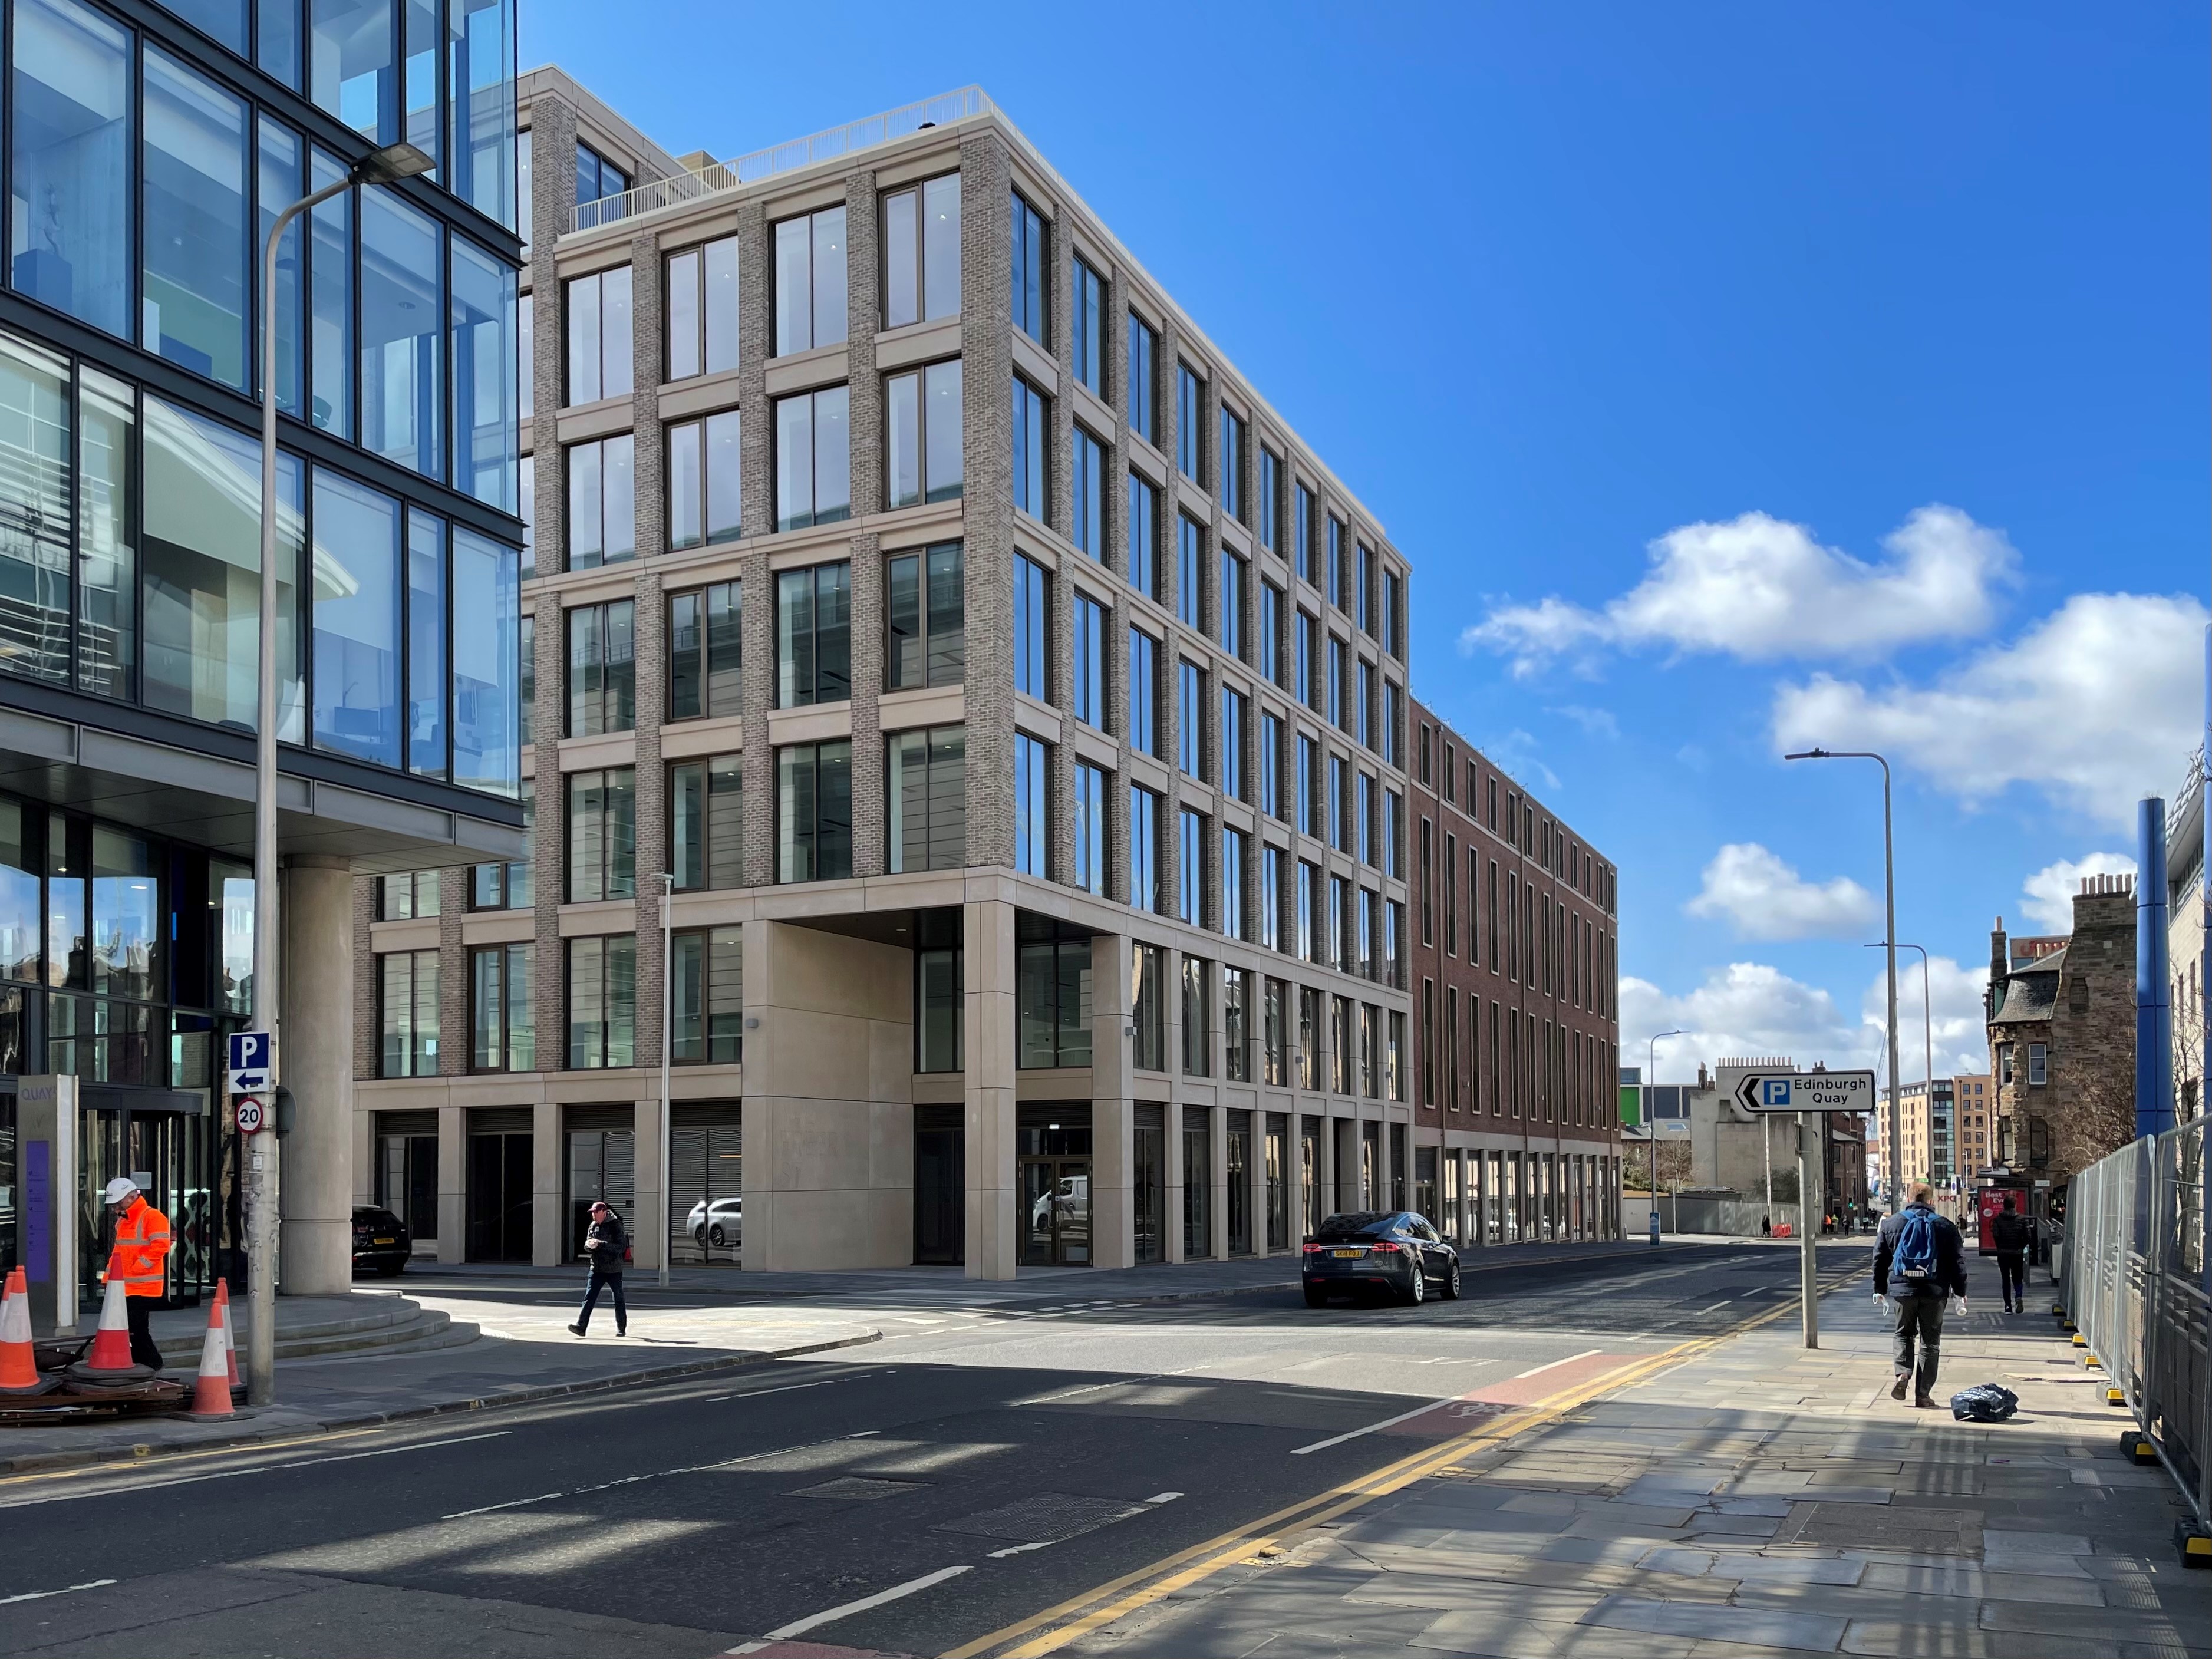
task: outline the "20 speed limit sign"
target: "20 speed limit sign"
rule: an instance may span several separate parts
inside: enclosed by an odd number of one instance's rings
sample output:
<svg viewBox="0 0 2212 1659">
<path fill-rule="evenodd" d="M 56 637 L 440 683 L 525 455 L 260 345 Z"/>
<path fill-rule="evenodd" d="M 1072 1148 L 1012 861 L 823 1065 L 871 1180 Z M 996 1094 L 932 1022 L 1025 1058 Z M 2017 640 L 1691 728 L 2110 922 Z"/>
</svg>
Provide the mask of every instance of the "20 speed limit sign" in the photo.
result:
<svg viewBox="0 0 2212 1659">
<path fill-rule="evenodd" d="M 250 1097 L 240 1099 L 236 1107 L 237 1127 L 241 1133 L 252 1133 L 259 1132 L 264 1127 L 264 1109 L 260 1101 Z"/>
</svg>

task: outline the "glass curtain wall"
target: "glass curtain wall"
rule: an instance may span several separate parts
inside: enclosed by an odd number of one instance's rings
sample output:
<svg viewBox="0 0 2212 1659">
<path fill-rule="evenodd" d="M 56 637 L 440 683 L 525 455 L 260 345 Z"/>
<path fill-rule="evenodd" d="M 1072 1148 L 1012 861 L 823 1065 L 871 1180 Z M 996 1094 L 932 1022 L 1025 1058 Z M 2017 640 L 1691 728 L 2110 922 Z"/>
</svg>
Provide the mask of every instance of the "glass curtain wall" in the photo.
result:
<svg viewBox="0 0 2212 1659">
<path fill-rule="evenodd" d="M 246 102 L 150 47 L 144 54 L 143 207 L 144 264 L 141 304 L 141 343 L 148 349 L 228 386 L 244 388 L 251 355 L 248 228 L 249 112 Z"/>
</svg>

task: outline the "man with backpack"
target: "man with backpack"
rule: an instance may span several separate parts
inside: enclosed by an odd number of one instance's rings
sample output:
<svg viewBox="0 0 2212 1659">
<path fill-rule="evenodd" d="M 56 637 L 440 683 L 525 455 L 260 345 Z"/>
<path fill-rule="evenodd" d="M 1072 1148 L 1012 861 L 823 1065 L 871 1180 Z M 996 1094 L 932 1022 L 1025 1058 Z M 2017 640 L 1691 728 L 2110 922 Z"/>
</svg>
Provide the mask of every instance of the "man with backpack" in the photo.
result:
<svg viewBox="0 0 2212 1659">
<path fill-rule="evenodd" d="M 1884 1220 L 1878 1232 L 1873 1265 L 1875 1304 L 1893 1304 L 1895 1311 L 1893 1399 L 1903 1401 L 1908 1382 L 1915 1384 L 1915 1407 L 1933 1407 L 1942 1329 L 1948 1298 L 1955 1295 L 1963 1313 L 1968 1288 L 1964 1262 L 1962 1237 L 1955 1224 L 1933 1212 L 1931 1188 L 1923 1183 L 1913 1187 L 1908 1206 Z"/>
<path fill-rule="evenodd" d="M 1991 1218 L 1991 1236 L 2000 1269 L 2007 1313 L 2025 1312 L 2025 1259 L 2033 1237 L 2031 1222 L 2017 1212 L 2015 1198 L 2009 1194 L 2003 1197 L 2001 1213 Z"/>
</svg>

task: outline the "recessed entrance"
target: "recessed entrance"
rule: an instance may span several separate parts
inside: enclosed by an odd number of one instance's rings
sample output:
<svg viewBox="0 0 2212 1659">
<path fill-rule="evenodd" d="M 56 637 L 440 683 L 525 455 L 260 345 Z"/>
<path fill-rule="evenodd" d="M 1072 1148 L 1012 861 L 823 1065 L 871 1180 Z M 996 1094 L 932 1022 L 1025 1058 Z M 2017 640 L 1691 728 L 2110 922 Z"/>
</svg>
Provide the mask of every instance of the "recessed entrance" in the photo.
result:
<svg viewBox="0 0 2212 1659">
<path fill-rule="evenodd" d="M 1091 1261 L 1090 1179 L 1091 1171 L 1092 1132 L 1089 1102 L 1020 1107 L 1018 1121 L 1018 1194 L 1021 1221 L 1021 1266 L 1088 1266 Z"/>
</svg>

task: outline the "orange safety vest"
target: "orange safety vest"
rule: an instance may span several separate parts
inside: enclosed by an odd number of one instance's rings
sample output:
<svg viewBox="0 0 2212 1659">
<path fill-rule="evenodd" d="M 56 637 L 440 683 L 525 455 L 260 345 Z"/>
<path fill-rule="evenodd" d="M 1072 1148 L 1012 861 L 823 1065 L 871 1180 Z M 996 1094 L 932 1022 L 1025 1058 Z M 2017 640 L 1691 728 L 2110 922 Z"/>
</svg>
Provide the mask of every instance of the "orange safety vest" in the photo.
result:
<svg viewBox="0 0 2212 1659">
<path fill-rule="evenodd" d="M 171 1229 L 167 1218 L 141 1196 L 117 1218 L 115 1240 L 105 1277 L 110 1281 L 121 1280 L 129 1297 L 160 1297 L 164 1290 L 163 1262 L 171 1247 Z"/>
</svg>

